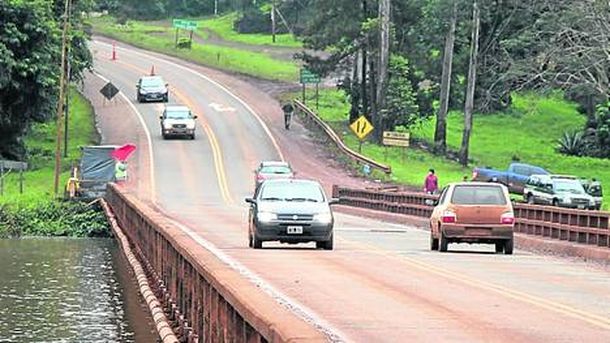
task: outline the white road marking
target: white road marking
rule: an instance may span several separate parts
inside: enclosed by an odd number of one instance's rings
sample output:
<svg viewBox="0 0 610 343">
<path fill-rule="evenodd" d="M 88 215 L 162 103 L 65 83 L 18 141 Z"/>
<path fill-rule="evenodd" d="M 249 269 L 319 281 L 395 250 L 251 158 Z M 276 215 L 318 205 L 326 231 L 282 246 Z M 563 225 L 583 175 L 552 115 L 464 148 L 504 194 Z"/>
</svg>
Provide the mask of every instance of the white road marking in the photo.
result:
<svg viewBox="0 0 610 343">
<path fill-rule="evenodd" d="M 237 110 L 235 108 L 221 104 L 217 103 L 210 103 L 209 106 L 217 112 L 236 112 Z"/>
</svg>

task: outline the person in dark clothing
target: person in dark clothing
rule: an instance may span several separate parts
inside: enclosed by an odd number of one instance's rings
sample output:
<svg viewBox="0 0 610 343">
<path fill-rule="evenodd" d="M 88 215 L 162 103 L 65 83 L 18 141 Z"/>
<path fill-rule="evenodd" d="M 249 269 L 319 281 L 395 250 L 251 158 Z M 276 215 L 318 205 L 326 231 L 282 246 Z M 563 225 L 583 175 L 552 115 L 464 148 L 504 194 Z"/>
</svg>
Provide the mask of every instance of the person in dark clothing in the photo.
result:
<svg viewBox="0 0 610 343">
<path fill-rule="evenodd" d="M 282 107 L 284 114 L 285 129 L 287 129 L 287 131 L 290 127 L 291 118 L 294 111 L 294 108 L 291 103 L 287 102 Z"/>
</svg>

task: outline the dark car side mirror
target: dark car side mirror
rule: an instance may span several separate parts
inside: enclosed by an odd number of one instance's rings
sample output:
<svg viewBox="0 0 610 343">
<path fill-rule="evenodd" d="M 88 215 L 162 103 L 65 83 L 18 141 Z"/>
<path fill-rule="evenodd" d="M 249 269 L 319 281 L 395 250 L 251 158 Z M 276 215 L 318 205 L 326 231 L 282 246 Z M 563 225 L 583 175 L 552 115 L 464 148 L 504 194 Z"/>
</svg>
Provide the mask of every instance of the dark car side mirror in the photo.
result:
<svg viewBox="0 0 610 343">
<path fill-rule="evenodd" d="M 191 118 L 196 119 L 199 117 L 196 115 L 195 115 Z"/>
<path fill-rule="evenodd" d="M 166 82 L 165 87 L 169 87 L 169 83 L 167 83 Z"/>
<path fill-rule="evenodd" d="M 329 205 L 333 205 L 338 204 L 340 203 L 340 199 L 338 198 L 332 198 L 328 201 Z"/>
<path fill-rule="evenodd" d="M 136 88 L 140 88 L 140 84 L 136 84 Z"/>
<path fill-rule="evenodd" d="M 163 116 L 159 116 L 159 119 L 162 120 L 163 120 Z"/>
<path fill-rule="evenodd" d="M 245 202 L 248 203 L 252 204 L 256 204 L 256 200 L 252 198 L 245 198 Z"/>
</svg>

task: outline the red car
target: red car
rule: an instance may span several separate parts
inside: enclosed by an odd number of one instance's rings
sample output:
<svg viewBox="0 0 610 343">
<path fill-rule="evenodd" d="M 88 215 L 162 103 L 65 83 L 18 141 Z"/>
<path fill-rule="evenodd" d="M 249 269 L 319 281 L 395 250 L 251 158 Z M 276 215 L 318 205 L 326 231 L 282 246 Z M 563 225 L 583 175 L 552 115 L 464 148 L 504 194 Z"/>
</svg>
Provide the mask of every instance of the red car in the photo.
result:
<svg viewBox="0 0 610 343">
<path fill-rule="evenodd" d="M 254 172 L 255 174 L 255 190 L 266 180 L 271 179 L 281 179 L 294 178 L 295 174 L 291 167 L 289 163 L 282 161 L 262 161 Z"/>
<path fill-rule="evenodd" d="M 497 253 L 513 254 L 513 235 L 515 218 L 507 187 L 498 183 L 475 182 L 462 182 L 451 184 L 444 188 L 430 218 L 431 242 L 431 250 L 448 251 L 448 243 L 486 243 L 495 244 L 495 249 Z"/>
</svg>

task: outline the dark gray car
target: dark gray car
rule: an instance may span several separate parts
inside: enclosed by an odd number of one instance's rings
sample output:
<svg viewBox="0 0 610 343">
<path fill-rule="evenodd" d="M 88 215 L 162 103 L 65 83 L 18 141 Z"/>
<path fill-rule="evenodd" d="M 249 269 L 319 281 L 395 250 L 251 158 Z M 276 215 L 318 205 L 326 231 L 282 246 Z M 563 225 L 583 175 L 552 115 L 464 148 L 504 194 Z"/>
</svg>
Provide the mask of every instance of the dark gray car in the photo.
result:
<svg viewBox="0 0 610 343">
<path fill-rule="evenodd" d="M 142 76 L 136 85 L 137 97 L 137 102 L 152 101 L 157 101 L 168 102 L 169 98 L 168 84 L 164 81 L 162 77 L 158 76 Z"/>
<path fill-rule="evenodd" d="M 337 200 L 327 198 L 320 184 L 314 181 L 290 179 L 266 180 L 256 191 L 254 198 L 247 198 L 246 202 L 251 204 L 249 212 L 249 246 L 258 249 L 262 248 L 262 241 L 276 241 L 294 244 L 315 241 L 316 247 L 328 250 L 333 250 L 333 230 L 334 220 L 330 205 L 337 202 Z"/>
</svg>

